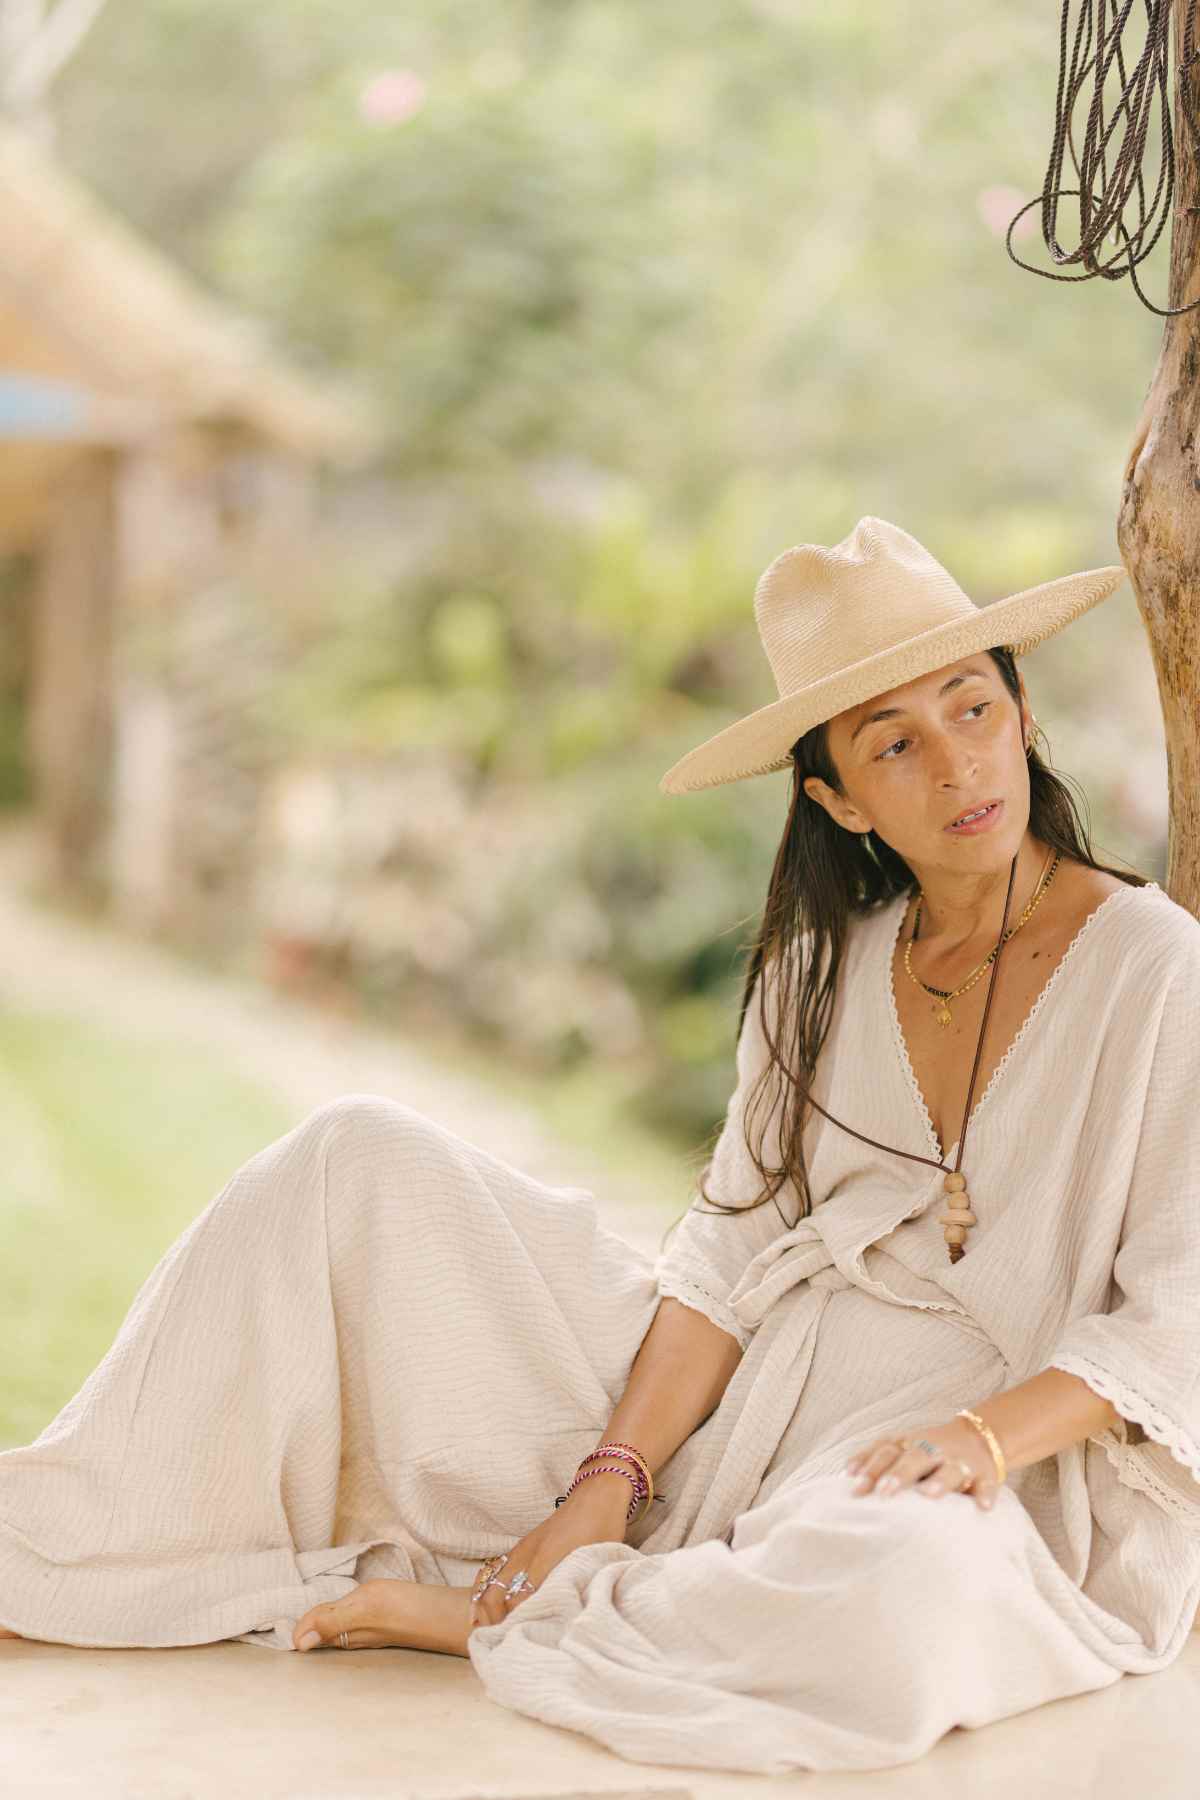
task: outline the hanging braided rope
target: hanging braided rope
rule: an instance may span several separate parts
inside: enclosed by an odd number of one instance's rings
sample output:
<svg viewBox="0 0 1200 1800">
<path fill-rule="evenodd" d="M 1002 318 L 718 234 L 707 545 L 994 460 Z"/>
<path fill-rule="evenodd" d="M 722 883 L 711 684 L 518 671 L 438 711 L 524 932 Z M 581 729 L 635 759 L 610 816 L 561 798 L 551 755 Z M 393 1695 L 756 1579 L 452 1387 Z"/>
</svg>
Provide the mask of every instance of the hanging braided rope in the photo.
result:
<svg viewBox="0 0 1200 1800">
<path fill-rule="evenodd" d="M 1174 5 L 1187 5 L 1177 79 L 1180 106 L 1195 159 L 1200 159 L 1200 136 L 1189 90 L 1198 58 L 1195 42 L 1196 0 L 1143 0 L 1147 21 L 1146 42 L 1133 70 L 1127 75 L 1121 40 L 1134 0 L 1098 0 L 1100 24 L 1096 30 L 1097 0 L 1080 0 L 1078 21 L 1068 60 L 1071 0 L 1063 0 L 1054 138 L 1042 192 L 1019 211 L 1009 225 L 1005 244 L 1011 259 L 1021 267 L 1051 280 L 1119 279 L 1127 273 L 1140 300 L 1150 310 L 1166 318 L 1192 310 L 1200 300 L 1173 309 L 1156 307 L 1142 292 L 1134 269 L 1150 252 L 1171 216 L 1175 169 L 1168 77 Z M 1086 274 L 1061 275 L 1022 261 L 1012 249 L 1012 231 L 1026 212 L 1041 203 L 1043 242 L 1057 264 L 1082 264 Z M 1154 94 L 1159 98 L 1162 147 L 1158 183 L 1147 214 L 1142 168 Z M 1067 253 L 1056 238 L 1060 195 L 1079 195 L 1080 245 Z M 1081 156 L 1076 155 L 1071 125 L 1076 102 L 1091 71 L 1093 83 Z M 1112 118 L 1105 122 L 1103 86 L 1115 61 L 1122 88 Z M 1077 189 L 1057 187 L 1067 147 L 1080 185 Z M 1122 218 L 1136 189 L 1140 211 L 1136 229 L 1128 231 Z M 1100 246 L 1107 235 L 1125 240 L 1106 263 L 1100 260 Z M 1111 171 L 1105 168 L 1111 138 L 1123 120 L 1124 129 Z"/>
</svg>

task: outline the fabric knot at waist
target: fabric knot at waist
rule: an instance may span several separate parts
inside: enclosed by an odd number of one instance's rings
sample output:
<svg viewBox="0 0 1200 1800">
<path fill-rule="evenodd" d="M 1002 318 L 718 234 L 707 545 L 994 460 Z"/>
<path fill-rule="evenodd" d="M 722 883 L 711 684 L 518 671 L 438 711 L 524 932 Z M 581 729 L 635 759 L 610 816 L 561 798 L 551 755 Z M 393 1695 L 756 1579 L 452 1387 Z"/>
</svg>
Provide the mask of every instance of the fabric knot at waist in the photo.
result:
<svg viewBox="0 0 1200 1800">
<path fill-rule="evenodd" d="M 853 1287 L 897 1305 L 935 1311 L 977 1338 L 992 1341 L 986 1329 L 970 1315 L 961 1296 L 946 1288 L 936 1269 L 920 1274 L 894 1263 L 890 1281 L 868 1270 L 865 1258 L 868 1248 L 886 1239 L 897 1227 L 923 1213 L 942 1192 L 939 1175 L 917 1194 L 883 1188 L 867 1200 L 857 1193 L 824 1202 L 764 1248 L 749 1263 L 728 1295 L 728 1304 L 742 1326 L 755 1331 L 779 1298 L 802 1283 L 826 1295 Z"/>
<path fill-rule="evenodd" d="M 748 1328 L 756 1328 L 777 1300 L 787 1291 L 806 1280 L 814 1287 L 836 1290 L 852 1286 L 851 1280 L 834 1264 L 833 1254 L 812 1217 L 807 1217 L 767 1246 L 753 1258 L 728 1296 L 728 1303 L 739 1321 Z"/>
<path fill-rule="evenodd" d="M 809 1285 L 814 1288 L 837 1291 L 854 1285 L 846 1275 L 833 1263 L 828 1266 L 817 1270 L 809 1278 Z"/>
</svg>

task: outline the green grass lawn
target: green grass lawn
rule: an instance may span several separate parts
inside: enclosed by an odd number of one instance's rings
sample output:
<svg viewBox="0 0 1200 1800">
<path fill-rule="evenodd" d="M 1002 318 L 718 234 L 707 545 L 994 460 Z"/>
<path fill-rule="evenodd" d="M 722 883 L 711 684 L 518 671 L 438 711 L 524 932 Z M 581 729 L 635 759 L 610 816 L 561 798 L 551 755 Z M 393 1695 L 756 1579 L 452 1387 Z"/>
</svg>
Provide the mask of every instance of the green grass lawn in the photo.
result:
<svg viewBox="0 0 1200 1800">
<path fill-rule="evenodd" d="M 0 1449 L 30 1442 L 72 1396 L 109 1347 L 143 1279 L 175 1238 L 248 1157 L 298 1122 L 274 1096 L 230 1072 L 217 1057 L 180 1042 L 169 1047 L 94 1031 L 74 1018 L 0 1014 L 0 1121 L 3 1127 L 0 1178 Z"/>
<path fill-rule="evenodd" d="M 143 1040 L 62 1015 L 0 1013 L 0 1449 L 30 1442 L 70 1399 L 110 1346 L 138 1289 L 161 1255 L 247 1158 L 300 1121 L 273 1093 L 232 1072 L 217 1053 L 178 1041 Z M 620 1074 L 595 1070 L 551 1080 L 518 1075 L 459 1045 L 444 1048 L 445 1064 L 537 1109 L 550 1129 L 602 1159 L 615 1173 L 634 1173 L 675 1214 L 687 1203 L 686 1173 L 680 1155 L 621 1115 L 625 1092 Z"/>
</svg>

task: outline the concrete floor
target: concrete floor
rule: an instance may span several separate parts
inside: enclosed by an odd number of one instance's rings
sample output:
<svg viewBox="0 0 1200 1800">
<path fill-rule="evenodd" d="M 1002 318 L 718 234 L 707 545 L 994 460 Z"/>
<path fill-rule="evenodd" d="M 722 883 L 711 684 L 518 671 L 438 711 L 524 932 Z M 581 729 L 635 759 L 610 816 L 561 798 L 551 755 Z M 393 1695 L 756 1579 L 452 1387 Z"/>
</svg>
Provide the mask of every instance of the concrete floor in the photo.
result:
<svg viewBox="0 0 1200 1800">
<path fill-rule="evenodd" d="M 1053 1703 L 975 1731 L 954 1730 L 917 1762 L 889 1770 L 829 1775 L 801 1771 L 774 1777 L 631 1763 L 582 1736 L 510 1712 L 487 1699 L 466 1659 L 403 1650 L 327 1651 L 305 1657 L 232 1642 L 166 1650 L 96 1650 L 0 1641 L 0 1792 L 9 1800 L 55 1795 L 100 1800 L 424 1800 L 552 1800 L 732 1797 L 802 1788 L 807 1800 L 943 1800 L 1124 1800 L 1131 1792 L 1161 1800 L 1195 1800 L 1200 1790 L 1200 1633 L 1175 1664 L 1156 1675 L 1123 1677 L 1106 1689 Z"/>
</svg>

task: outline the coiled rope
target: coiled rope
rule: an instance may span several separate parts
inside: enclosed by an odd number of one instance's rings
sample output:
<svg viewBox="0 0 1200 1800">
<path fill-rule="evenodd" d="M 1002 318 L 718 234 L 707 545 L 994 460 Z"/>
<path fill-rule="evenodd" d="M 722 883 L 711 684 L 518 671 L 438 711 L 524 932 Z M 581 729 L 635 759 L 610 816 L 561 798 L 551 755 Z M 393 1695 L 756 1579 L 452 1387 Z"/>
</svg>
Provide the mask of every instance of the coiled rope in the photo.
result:
<svg viewBox="0 0 1200 1800">
<path fill-rule="evenodd" d="M 1200 300 L 1175 308 L 1158 308 L 1142 293 L 1135 266 L 1148 255 L 1171 216 L 1175 170 L 1168 74 L 1174 4 L 1187 4 L 1177 79 L 1180 107 L 1195 158 L 1200 159 L 1200 139 L 1190 89 L 1198 57 L 1195 42 L 1196 0 L 1142 0 L 1147 20 L 1146 45 L 1129 75 L 1121 42 L 1134 0 L 1098 0 L 1099 28 L 1096 24 L 1097 0 L 1081 0 L 1074 40 L 1068 52 L 1072 0 L 1063 0 L 1054 137 L 1042 192 L 1018 212 L 1009 224 L 1005 249 L 1018 266 L 1051 280 L 1082 281 L 1098 276 L 1114 281 L 1128 274 L 1139 299 L 1150 311 L 1167 318 L 1193 310 Z M 1024 214 L 1041 203 L 1043 243 L 1057 264 L 1081 264 L 1087 273 L 1066 276 L 1022 261 L 1012 248 L 1012 231 Z M 1158 183 L 1147 214 L 1142 170 L 1153 100 L 1159 98 L 1162 147 Z M 1059 196 L 1079 195 L 1080 242 L 1077 250 L 1065 251 L 1057 238 Z M 1070 121 L 1090 71 L 1094 77 L 1081 156 L 1076 155 Z M 1104 85 L 1115 61 L 1122 89 L 1111 119 L 1104 119 Z M 1080 185 L 1077 189 L 1057 187 L 1067 147 Z M 1129 232 L 1122 218 L 1136 190 L 1140 212 L 1136 227 Z M 1100 260 L 1100 247 L 1107 234 L 1125 240 L 1106 263 Z M 1111 138 L 1123 121 L 1125 126 L 1110 173 L 1105 166 Z"/>
</svg>

